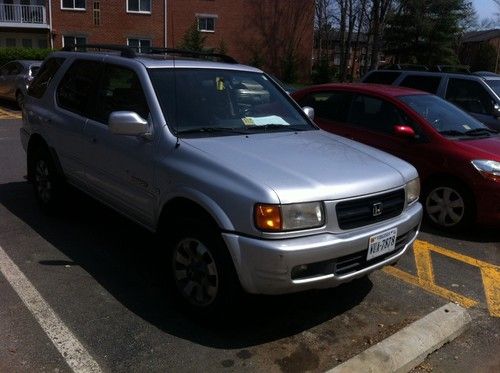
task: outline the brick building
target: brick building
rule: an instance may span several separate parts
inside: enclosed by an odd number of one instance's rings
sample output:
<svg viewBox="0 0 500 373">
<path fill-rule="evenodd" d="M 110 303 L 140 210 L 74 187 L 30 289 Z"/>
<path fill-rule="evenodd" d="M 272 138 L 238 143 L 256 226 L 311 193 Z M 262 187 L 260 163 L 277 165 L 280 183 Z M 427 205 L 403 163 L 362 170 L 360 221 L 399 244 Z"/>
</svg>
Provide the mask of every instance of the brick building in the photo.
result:
<svg viewBox="0 0 500 373">
<path fill-rule="evenodd" d="M 195 23 L 205 37 L 205 47 L 222 49 L 244 63 L 253 63 L 269 69 L 280 76 L 287 58 L 293 60 L 302 77 L 310 73 L 313 37 L 314 0 L 39 0 L 0 0 L 0 47 L 16 46 L 61 48 L 69 43 L 90 43 L 127 44 L 138 49 L 150 46 L 163 47 L 173 47 L 178 46 L 187 30 Z"/>
</svg>

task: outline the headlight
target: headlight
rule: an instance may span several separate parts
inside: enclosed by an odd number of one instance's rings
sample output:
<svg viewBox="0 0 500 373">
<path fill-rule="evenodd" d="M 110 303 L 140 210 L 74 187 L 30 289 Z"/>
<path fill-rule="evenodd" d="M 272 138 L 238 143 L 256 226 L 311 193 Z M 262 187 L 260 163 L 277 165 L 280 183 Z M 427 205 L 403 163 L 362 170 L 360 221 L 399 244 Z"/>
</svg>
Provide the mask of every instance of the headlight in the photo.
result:
<svg viewBox="0 0 500 373">
<path fill-rule="evenodd" d="M 311 203 L 304 203 L 281 205 L 257 204 L 254 210 L 254 216 L 256 227 L 261 230 L 275 232 L 305 229 L 323 226 L 325 221 L 323 205 L 321 202 L 313 202 Z"/>
<path fill-rule="evenodd" d="M 418 200 L 420 193 L 420 183 L 419 178 L 417 178 L 412 180 L 406 184 L 406 200 L 408 205 Z"/>
<path fill-rule="evenodd" d="M 470 163 L 486 178 L 495 181 L 500 181 L 500 162 L 496 161 L 488 160 L 474 160 Z"/>
</svg>

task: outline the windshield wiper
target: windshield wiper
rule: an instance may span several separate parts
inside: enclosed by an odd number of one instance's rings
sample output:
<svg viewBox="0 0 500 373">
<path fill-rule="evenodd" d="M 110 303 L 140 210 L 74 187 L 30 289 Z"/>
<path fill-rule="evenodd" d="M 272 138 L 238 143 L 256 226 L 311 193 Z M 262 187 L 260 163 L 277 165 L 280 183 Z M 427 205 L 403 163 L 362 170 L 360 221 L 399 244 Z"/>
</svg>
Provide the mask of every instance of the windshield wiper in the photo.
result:
<svg viewBox="0 0 500 373">
<path fill-rule="evenodd" d="M 474 128 L 476 129 L 472 129 L 465 132 L 465 135 L 472 136 L 479 136 L 484 135 L 497 134 L 498 132 L 494 130 L 487 128 Z"/>
<path fill-rule="evenodd" d="M 445 131 L 440 131 L 439 133 L 445 136 L 465 136 L 465 133 L 455 130 L 447 130 Z"/>
<path fill-rule="evenodd" d="M 306 129 L 294 127 L 294 126 L 279 124 L 268 124 L 264 125 L 258 125 L 250 126 L 246 127 L 247 130 L 252 131 L 265 130 L 263 131 L 272 130 L 279 130 L 284 129 L 288 131 L 294 131 L 292 132 L 299 131 L 305 131 Z"/>
<path fill-rule="evenodd" d="M 182 130 L 178 130 L 177 134 L 182 134 L 203 133 L 228 133 L 245 134 L 245 132 L 240 129 L 229 127 L 196 127 L 198 128 L 194 128 Z"/>
</svg>

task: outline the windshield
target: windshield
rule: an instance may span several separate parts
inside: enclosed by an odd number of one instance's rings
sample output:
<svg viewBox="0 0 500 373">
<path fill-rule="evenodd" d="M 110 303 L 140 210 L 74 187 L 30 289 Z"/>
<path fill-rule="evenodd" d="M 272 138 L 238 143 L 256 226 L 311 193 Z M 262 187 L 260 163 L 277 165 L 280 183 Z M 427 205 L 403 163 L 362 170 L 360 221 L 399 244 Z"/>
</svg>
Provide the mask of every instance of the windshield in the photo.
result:
<svg viewBox="0 0 500 373">
<path fill-rule="evenodd" d="M 174 69 L 151 69 L 149 73 L 155 90 L 171 130 L 179 136 L 204 136 L 242 134 L 272 131 L 292 131 L 311 130 L 315 129 L 295 107 L 291 102 L 264 74 L 230 70 L 208 69 Z"/>
<path fill-rule="evenodd" d="M 496 94 L 496 95 L 500 97 L 500 79 L 487 79 L 489 80 L 485 80 L 485 81 Z"/>
<path fill-rule="evenodd" d="M 418 113 L 432 125 L 432 127 L 445 136 L 468 136 L 471 134 L 480 134 L 484 130 L 485 135 L 495 132 L 489 130 L 486 126 L 452 104 L 434 95 L 407 95 L 398 98 Z"/>
</svg>

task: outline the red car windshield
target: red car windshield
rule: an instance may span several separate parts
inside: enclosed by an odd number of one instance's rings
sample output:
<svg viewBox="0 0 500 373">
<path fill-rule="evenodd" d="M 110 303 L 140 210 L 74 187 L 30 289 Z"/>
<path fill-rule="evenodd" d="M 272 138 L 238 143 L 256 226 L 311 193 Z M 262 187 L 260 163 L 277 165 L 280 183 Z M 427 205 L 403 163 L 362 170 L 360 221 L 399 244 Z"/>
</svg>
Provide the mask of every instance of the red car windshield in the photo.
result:
<svg viewBox="0 0 500 373">
<path fill-rule="evenodd" d="M 489 136 L 497 132 L 491 130 L 480 122 L 457 107 L 450 103 L 434 95 L 408 95 L 399 97 L 400 100 L 423 117 L 432 127 L 445 136 Z"/>
</svg>

